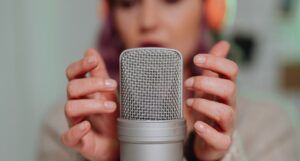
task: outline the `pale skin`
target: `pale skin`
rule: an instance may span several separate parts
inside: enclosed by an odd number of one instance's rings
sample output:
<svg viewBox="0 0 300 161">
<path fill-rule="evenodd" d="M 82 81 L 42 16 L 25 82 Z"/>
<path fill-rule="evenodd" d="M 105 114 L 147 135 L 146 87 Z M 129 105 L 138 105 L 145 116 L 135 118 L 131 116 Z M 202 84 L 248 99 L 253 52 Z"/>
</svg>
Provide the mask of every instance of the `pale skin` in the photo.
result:
<svg viewBox="0 0 300 161">
<path fill-rule="evenodd" d="M 87 50 L 82 59 L 69 65 L 65 72 L 69 81 L 67 90 L 68 96 L 68 100 L 65 106 L 65 113 L 71 128 L 62 135 L 62 142 L 67 146 L 77 151 L 88 160 L 93 161 L 116 161 L 119 156 L 119 143 L 117 139 L 116 126 L 116 120 L 118 116 L 118 103 L 115 94 L 117 90 L 117 82 L 109 78 L 104 62 L 99 53 L 93 49 Z M 227 153 L 229 148 L 232 143 L 232 136 L 234 129 L 236 110 L 236 80 L 238 73 L 238 67 L 233 61 L 226 59 L 230 46 L 227 42 L 223 41 L 218 43 L 211 49 L 209 53 L 201 53 L 193 57 L 193 62 L 195 66 L 204 70 L 202 75 L 190 77 L 188 67 L 185 68 L 185 80 L 184 84 L 185 94 L 189 91 L 194 91 L 197 95 L 192 98 L 185 98 L 185 104 L 184 111 L 188 124 L 188 131 L 194 130 L 197 134 L 194 146 L 194 151 L 199 161 L 213 161 L 220 160 Z M 133 4 L 128 8 L 124 8 L 124 4 L 115 6 L 114 11 L 114 20 L 120 37 L 126 48 L 130 48 L 139 47 L 142 42 L 154 42 L 164 47 L 174 48 L 180 51 L 183 55 L 185 65 L 192 56 L 198 43 L 200 31 L 201 9 L 202 1 L 198 0 L 128 0 Z"/>
</svg>

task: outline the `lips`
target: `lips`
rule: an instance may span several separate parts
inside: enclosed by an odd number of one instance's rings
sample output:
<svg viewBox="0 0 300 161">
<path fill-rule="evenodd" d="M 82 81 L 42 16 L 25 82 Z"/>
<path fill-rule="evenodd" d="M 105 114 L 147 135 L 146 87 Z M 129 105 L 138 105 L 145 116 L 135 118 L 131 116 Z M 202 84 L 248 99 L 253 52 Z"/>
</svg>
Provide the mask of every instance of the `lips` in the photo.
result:
<svg viewBox="0 0 300 161">
<path fill-rule="evenodd" d="M 156 42 L 144 42 L 142 43 L 141 43 L 140 47 L 162 47 L 164 46 L 160 43 Z"/>
</svg>

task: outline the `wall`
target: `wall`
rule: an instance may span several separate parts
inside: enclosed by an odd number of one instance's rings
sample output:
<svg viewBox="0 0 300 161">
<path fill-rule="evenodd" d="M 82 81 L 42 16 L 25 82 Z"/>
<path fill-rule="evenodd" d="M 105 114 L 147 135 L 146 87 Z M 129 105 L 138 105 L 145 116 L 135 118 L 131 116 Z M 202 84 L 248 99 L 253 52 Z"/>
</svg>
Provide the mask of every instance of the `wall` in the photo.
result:
<svg viewBox="0 0 300 161">
<path fill-rule="evenodd" d="M 35 153 L 39 126 L 42 118 L 49 108 L 55 106 L 56 103 L 65 100 L 65 90 L 66 80 L 64 74 L 65 69 L 68 64 L 73 61 L 80 58 L 85 50 L 93 45 L 94 35 L 98 26 L 96 12 L 98 1 L 90 1 L 74 0 L 70 1 L 52 0 L 0 0 L 0 42 L 1 46 L 0 51 L 1 55 L 0 62 L 1 79 L 0 88 L 0 116 L 0 141 L 0 152 L 1 160 L 21 161 L 30 161 L 35 160 Z"/>
</svg>

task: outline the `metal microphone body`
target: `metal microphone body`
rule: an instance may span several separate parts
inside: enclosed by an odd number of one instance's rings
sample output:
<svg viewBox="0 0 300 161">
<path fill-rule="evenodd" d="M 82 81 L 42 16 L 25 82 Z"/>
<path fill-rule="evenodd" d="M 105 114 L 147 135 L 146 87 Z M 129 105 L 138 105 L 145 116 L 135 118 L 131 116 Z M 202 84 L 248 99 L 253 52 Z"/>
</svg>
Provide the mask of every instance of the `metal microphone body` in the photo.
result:
<svg viewBox="0 0 300 161">
<path fill-rule="evenodd" d="M 162 48 L 137 48 L 123 51 L 120 57 L 120 65 L 121 81 L 120 90 L 121 94 L 120 101 L 120 117 L 118 120 L 118 133 L 121 146 L 120 149 L 121 152 L 120 157 L 121 161 L 183 161 L 183 147 L 186 130 L 186 124 L 183 118 L 182 105 L 182 74 L 183 66 L 181 54 L 177 50 Z"/>
</svg>

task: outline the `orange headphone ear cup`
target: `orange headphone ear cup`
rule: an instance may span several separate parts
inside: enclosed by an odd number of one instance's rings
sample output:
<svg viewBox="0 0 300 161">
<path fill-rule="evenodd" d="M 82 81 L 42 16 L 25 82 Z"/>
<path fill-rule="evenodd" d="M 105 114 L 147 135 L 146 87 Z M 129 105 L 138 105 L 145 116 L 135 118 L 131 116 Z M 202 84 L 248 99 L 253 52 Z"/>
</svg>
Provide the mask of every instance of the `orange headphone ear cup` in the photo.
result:
<svg viewBox="0 0 300 161">
<path fill-rule="evenodd" d="M 224 26 L 227 7 L 226 0 L 205 0 L 204 5 L 204 10 L 207 22 L 209 27 L 213 30 L 218 32 L 222 30 L 223 26 Z"/>
</svg>

